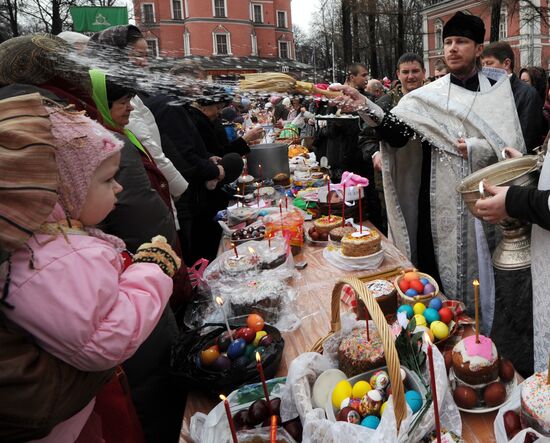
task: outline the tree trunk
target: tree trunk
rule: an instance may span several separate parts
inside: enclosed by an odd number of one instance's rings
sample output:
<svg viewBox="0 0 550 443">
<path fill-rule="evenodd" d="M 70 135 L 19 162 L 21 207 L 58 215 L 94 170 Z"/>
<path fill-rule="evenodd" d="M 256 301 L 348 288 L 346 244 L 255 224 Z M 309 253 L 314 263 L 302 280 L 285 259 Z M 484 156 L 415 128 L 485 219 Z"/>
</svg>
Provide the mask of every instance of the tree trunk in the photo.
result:
<svg viewBox="0 0 550 443">
<path fill-rule="evenodd" d="M 492 0 L 491 13 L 490 39 L 490 42 L 494 42 L 499 40 L 499 35 L 501 12 L 502 0 Z"/>
<path fill-rule="evenodd" d="M 404 42 L 405 38 L 404 31 L 404 11 L 403 0 L 398 0 L 397 7 L 398 8 L 397 13 L 397 57 L 400 57 L 405 52 L 404 48 L 405 46 Z"/>
<path fill-rule="evenodd" d="M 352 39 L 350 22 L 351 14 L 351 0 L 342 0 L 341 8 L 342 30 L 343 54 L 343 59 L 345 65 L 351 64 L 352 58 Z"/>
<path fill-rule="evenodd" d="M 361 62 L 360 56 L 359 41 L 360 41 L 359 36 L 359 0 L 355 0 L 352 15 L 352 25 L 353 37 L 352 41 L 353 51 L 353 62 Z"/>
<path fill-rule="evenodd" d="M 368 6 L 367 19 L 368 29 L 369 51 L 369 57 L 370 69 L 372 78 L 378 78 L 379 74 L 378 60 L 377 53 L 376 30 L 376 0 L 368 0 Z"/>
<path fill-rule="evenodd" d="M 63 29 L 62 28 L 63 22 L 61 18 L 60 0 L 52 0 L 52 16 L 51 33 L 54 35 L 61 33 Z"/>
</svg>

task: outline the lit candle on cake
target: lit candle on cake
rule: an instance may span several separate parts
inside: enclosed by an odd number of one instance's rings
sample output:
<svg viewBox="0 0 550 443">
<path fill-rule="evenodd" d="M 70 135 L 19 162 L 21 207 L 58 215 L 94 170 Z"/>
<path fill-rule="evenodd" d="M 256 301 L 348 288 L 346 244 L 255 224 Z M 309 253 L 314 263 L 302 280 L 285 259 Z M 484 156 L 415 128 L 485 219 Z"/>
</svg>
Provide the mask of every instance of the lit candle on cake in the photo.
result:
<svg viewBox="0 0 550 443">
<path fill-rule="evenodd" d="M 225 396 L 220 394 L 219 398 L 223 401 L 230 429 L 233 443 L 238 443 L 235 426 L 232 416 L 229 404 Z"/>
<path fill-rule="evenodd" d="M 238 259 L 239 257 L 237 248 L 236 244 L 232 243 L 231 244 L 231 245 L 235 254 L 235 258 Z"/>
<path fill-rule="evenodd" d="M 342 210 L 342 227 L 346 226 L 345 225 L 345 211 L 346 193 L 346 186 L 344 183 L 343 187 L 343 191 Z"/>
<path fill-rule="evenodd" d="M 277 437 L 277 417 L 274 415 L 272 415 L 271 418 L 270 438 L 270 443 L 276 443 Z"/>
<path fill-rule="evenodd" d="M 476 343 L 480 344 L 479 335 L 479 282 L 476 278 L 473 282 L 474 289 L 475 309 L 475 319 L 476 339 Z"/>
<path fill-rule="evenodd" d="M 270 403 L 269 394 L 265 377 L 261 360 L 261 357 L 259 352 L 255 353 L 257 364 L 257 368 L 259 373 L 260 379 L 262 385 L 270 416 L 273 416 L 273 413 L 272 408 Z"/>
<path fill-rule="evenodd" d="M 328 220 L 330 223 L 331 219 L 331 203 L 330 194 L 331 190 L 330 183 L 330 177 L 327 175 L 325 175 L 325 177 L 327 184 L 327 193 L 328 213 Z"/>
<path fill-rule="evenodd" d="M 436 434 L 437 442 L 441 443 L 441 433 L 439 412 L 438 407 L 437 390 L 436 386 L 435 373 L 433 361 L 433 353 L 432 344 L 429 335 L 426 333 L 424 333 L 424 338 L 427 344 L 427 351 L 429 368 L 431 389 L 432 391 L 432 397 L 434 408 L 434 416 L 435 420 Z"/>
<path fill-rule="evenodd" d="M 216 296 L 216 302 L 219 306 L 222 312 L 226 326 L 228 334 L 229 337 L 231 342 L 233 342 L 233 337 L 232 332 L 229 325 L 227 316 L 223 307 L 224 302 L 222 298 L 218 296 L 217 298 Z"/>
</svg>

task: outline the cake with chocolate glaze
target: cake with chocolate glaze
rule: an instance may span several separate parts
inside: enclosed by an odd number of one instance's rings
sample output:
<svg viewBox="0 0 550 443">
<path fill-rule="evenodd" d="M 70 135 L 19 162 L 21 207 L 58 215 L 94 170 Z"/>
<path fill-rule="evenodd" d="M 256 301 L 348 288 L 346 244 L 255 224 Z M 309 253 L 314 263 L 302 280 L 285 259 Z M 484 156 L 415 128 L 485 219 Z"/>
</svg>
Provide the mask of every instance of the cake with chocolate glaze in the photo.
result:
<svg viewBox="0 0 550 443">
<path fill-rule="evenodd" d="M 550 384 L 547 384 L 547 377 L 548 371 L 536 373 L 524 381 L 521 385 L 521 402 L 520 419 L 523 427 L 530 427 L 545 436 L 550 437 Z"/>
<path fill-rule="evenodd" d="M 338 350 L 339 367 L 349 378 L 385 364 L 385 360 L 382 340 L 375 328 L 370 328 L 370 340 L 367 339 L 367 333 L 365 328 L 357 328 L 352 331 L 350 335 L 344 338 L 340 344 Z"/>
<path fill-rule="evenodd" d="M 452 367 L 457 378 L 465 383 L 473 386 L 487 384 L 498 379 L 499 372 L 499 356 L 495 345 L 490 338 L 479 335 L 480 344 L 476 344 L 476 336 L 474 334 L 459 341 L 454 347 L 452 351 Z"/>
<path fill-rule="evenodd" d="M 342 238 L 346 235 L 350 234 L 356 231 L 354 227 L 350 225 L 345 225 L 347 226 L 340 226 L 335 228 L 330 231 L 329 236 L 330 240 L 335 242 L 340 243 Z"/>
<path fill-rule="evenodd" d="M 358 231 L 344 236 L 341 241 L 341 251 L 344 256 L 353 257 L 361 257 L 371 255 L 381 250 L 381 234 L 376 230 L 372 230 L 364 228 L 362 234 Z"/>
</svg>

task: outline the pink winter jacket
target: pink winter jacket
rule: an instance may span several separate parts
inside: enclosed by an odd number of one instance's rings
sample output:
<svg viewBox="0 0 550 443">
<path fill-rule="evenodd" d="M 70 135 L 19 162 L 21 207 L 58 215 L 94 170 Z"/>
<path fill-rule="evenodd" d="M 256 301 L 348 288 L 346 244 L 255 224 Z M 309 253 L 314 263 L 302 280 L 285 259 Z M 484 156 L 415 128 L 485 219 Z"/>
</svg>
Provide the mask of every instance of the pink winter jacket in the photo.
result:
<svg viewBox="0 0 550 443">
<path fill-rule="evenodd" d="M 12 254 L 11 282 L 7 299 L 15 308 L 2 310 L 8 318 L 32 335 L 43 349 L 79 369 L 87 371 L 105 370 L 123 362 L 131 356 L 154 329 L 172 293 L 172 279 L 163 273 L 156 264 L 144 263 L 132 264 L 122 273 L 122 258 L 110 243 L 88 235 L 51 236 L 38 234 L 27 243 L 34 253 L 34 269 L 30 266 L 31 252 L 25 247 Z M 53 434 L 65 436 L 79 434 L 87 419 L 92 409 L 89 405 L 78 414 L 85 416 L 75 425 L 76 416 L 57 426 L 49 437 L 40 441 L 52 441 Z M 72 430 L 60 431 L 67 422 L 73 422 Z M 4 283 L 4 274 L 0 278 L 0 288 Z M 75 440 L 69 437 L 55 442 Z M 57 207 L 52 216 L 61 208 Z"/>
</svg>

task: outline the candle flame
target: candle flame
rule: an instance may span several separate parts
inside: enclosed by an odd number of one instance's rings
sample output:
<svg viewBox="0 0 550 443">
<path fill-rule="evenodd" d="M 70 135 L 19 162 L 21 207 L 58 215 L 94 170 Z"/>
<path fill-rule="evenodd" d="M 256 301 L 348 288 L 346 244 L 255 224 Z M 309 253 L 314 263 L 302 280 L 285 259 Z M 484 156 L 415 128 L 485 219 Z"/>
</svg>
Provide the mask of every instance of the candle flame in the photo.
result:
<svg viewBox="0 0 550 443">
<path fill-rule="evenodd" d="M 480 283 L 479 282 L 476 278 L 473 282 L 474 287 L 475 286 L 479 286 Z"/>
<path fill-rule="evenodd" d="M 423 337 L 425 341 L 426 341 L 428 345 L 431 345 L 432 343 L 431 339 L 428 333 L 426 332 L 424 332 Z"/>
<path fill-rule="evenodd" d="M 216 300 L 215 298 L 217 304 L 221 306 L 222 306 L 224 302 L 222 298 L 218 296 L 217 295 Z"/>
<path fill-rule="evenodd" d="M 255 354 L 256 360 L 258 363 L 261 362 L 261 357 L 259 352 L 256 352 Z"/>
<path fill-rule="evenodd" d="M 225 399 L 227 398 L 223 395 L 219 395 L 219 398 L 223 401 L 227 400 Z"/>
<path fill-rule="evenodd" d="M 248 251 L 253 255 L 255 255 L 256 252 L 255 251 L 252 247 L 248 247 Z"/>
</svg>

